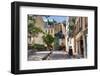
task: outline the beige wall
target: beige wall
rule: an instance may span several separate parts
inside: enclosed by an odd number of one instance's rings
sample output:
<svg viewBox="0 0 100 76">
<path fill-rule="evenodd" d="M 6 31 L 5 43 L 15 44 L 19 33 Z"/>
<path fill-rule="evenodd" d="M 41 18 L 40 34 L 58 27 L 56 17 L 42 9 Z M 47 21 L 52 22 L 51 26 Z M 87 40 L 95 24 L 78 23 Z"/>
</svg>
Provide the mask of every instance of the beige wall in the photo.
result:
<svg viewBox="0 0 100 76">
<path fill-rule="evenodd" d="M 83 47 L 85 53 L 86 51 L 85 47 L 86 49 L 85 44 L 84 34 L 85 36 L 84 32 L 87 30 L 87 26 L 85 25 L 88 25 L 86 21 L 87 21 L 87 17 L 78 17 L 76 20 L 75 26 L 76 28 L 74 32 L 75 32 L 75 36 L 74 37 L 75 41 L 74 45 L 76 46 L 72 49 L 75 49 L 73 50 L 77 52 L 74 54 L 78 54 L 82 52 L 81 51 L 80 47 Z M 83 41 L 83 46 L 82 46 L 78 43 L 81 43 L 79 41 L 81 40 L 81 36 Z M 81 25 L 82 29 L 79 31 Z M 79 20 L 82 19 L 82 21 Z"/>
<path fill-rule="evenodd" d="M 36 17 L 35 21 L 36 19 L 35 26 L 43 30 L 44 32 L 44 22 L 42 18 L 42 16 L 36 16 Z M 39 33 L 38 36 L 33 38 L 33 44 L 44 44 L 43 41 L 42 36 L 44 35 L 41 33 Z"/>
</svg>

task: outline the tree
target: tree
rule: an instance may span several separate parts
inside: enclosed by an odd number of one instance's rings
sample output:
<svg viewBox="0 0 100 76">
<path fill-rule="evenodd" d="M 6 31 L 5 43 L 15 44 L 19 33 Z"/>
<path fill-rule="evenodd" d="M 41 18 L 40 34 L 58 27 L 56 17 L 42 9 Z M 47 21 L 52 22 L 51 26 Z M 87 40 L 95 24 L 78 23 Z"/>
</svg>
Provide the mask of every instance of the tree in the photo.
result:
<svg viewBox="0 0 100 76">
<path fill-rule="evenodd" d="M 69 30 L 69 41 L 71 41 L 72 36 L 74 40 L 73 44 L 74 43 L 73 47 L 74 45 L 74 48 L 76 47 L 76 43 L 74 42 L 76 42 L 75 35 L 75 25 L 76 17 L 71 17 L 69 21 L 69 28 L 68 26 Z M 72 46 L 69 46 L 70 50 L 69 48 L 69 55 L 73 55 Z M 73 49 L 75 50 L 76 50 L 76 49 Z"/>
<path fill-rule="evenodd" d="M 70 21 L 69 22 L 69 28 L 68 26 L 69 32 L 69 36 L 73 36 L 72 35 L 74 28 L 76 17 L 72 17 Z"/>
<path fill-rule="evenodd" d="M 44 16 L 47 20 L 48 25 L 55 25 L 53 24 L 57 23 L 57 21 L 53 19 L 50 18 L 50 16 Z M 51 20 L 50 21 L 50 19 L 51 19 Z"/>
<path fill-rule="evenodd" d="M 36 37 L 38 37 L 36 36 L 40 33 L 44 33 L 43 32 L 41 29 L 41 28 L 35 26 L 35 20 L 34 16 L 32 16 L 28 15 L 28 33 L 32 34 L 31 35 L 31 36 Z"/>
<path fill-rule="evenodd" d="M 52 44 L 54 41 L 54 37 L 51 36 L 53 35 L 47 34 L 42 37 L 44 42 L 47 46 L 48 49 L 50 50 L 52 48 Z"/>
<path fill-rule="evenodd" d="M 35 25 L 35 20 L 33 16 L 32 15 L 28 15 L 28 33 L 30 33 L 31 34 L 33 29 Z"/>
<path fill-rule="evenodd" d="M 43 33 L 42 29 L 38 27 L 35 26 L 36 20 L 35 18 L 37 17 L 33 15 L 28 15 L 28 36 L 30 36 L 30 41 L 32 42 L 31 45 L 28 46 L 32 46 L 34 43 L 33 44 L 34 40 L 34 37 L 37 37 L 39 33 Z M 32 39 L 33 37 L 33 41 Z"/>
<path fill-rule="evenodd" d="M 52 37 L 52 35 L 44 33 L 46 34 L 42 37 L 44 42 L 47 46 L 47 47 L 50 51 L 50 53 L 49 53 L 42 58 L 42 60 L 47 60 L 50 56 L 52 53 L 51 49 L 52 51 L 52 44 L 54 41 L 54 37 Z"/>
</svg>

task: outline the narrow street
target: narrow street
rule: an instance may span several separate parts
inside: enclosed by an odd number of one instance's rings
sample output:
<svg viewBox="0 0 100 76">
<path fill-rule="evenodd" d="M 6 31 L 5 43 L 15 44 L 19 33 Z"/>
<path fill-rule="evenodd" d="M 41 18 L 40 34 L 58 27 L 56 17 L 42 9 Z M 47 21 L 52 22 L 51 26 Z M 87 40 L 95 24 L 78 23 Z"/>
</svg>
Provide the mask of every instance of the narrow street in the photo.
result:
<svg viewBox="0 0 100 76">
<path fill-rule="evenodd" d="M 71 59 L 74 58 L 72 59 L 77 58 L 78 59 L 82 57 L 78 56 L 75 57 L 71 56 L 70 56 L 63 51 L 53 51 L 51 55 L 49 56 L 48 57 L 46 60 L 58 60 L 67 59 Z M 40 52 L 36 52 L 32 55 L 29 55 L 28 59 L 29 61 L 36 60 L 34 61 L 43 60 L 41 59 L 50 53 L 50 51 L 42 51 Z"/>
<path fill-rule="evenodd" d="M 88 30 L 88 17 L 69 16 L 60 16 L 44 15 L 30 15 L 29 13 L 28 18 L 28 60 L 31 61 L 49 60 L 54 60 L 71 59 L 75 59 L 86 58 L 87 56 L 87 48 Z M 65 52 L 66 50 L 67 52 L 67 53 Z M 50 51 L 51 50 L 53 51 Z"/>
</svg>

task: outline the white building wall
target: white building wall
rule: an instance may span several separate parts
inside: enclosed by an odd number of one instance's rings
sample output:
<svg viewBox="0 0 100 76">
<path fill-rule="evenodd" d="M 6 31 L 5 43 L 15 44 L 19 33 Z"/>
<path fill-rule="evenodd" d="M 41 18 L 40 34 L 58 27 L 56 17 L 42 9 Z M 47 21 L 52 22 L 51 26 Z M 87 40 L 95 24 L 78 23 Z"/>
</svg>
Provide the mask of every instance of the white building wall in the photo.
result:
<svg viewBox="0 0 100 76">
<path fill-rule="evenodd" d="M 74 38 L 72 38 L 71 41 L 71 43 L 73 54 L 77 54 L 75 53 L 74 42 Z"/>
</svg>

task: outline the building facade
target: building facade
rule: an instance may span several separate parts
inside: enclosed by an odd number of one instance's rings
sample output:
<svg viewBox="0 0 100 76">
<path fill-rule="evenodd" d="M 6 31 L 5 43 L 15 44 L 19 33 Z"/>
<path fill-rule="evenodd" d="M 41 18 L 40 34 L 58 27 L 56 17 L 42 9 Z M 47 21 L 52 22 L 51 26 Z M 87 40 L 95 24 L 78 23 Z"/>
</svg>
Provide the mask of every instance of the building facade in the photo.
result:
<svg viewBox="0 0 100 76">
<path fill-rule="evenodd" d="M 31 36 L 28 32 L 28 44 L 32 45 L 37 44 L 42 44 L 40 45 L 44 44 L 43 39 L 42 40 L 43 33 L 37 33 L 39 34 L 35 37 Z M 44 31 L 44 26 L 45 22 L 43 20 L 42 16 L 34 16 L 35 21 L 34 26 L 38 28 L 39 28 Z"/>
<path fill-rule="evenodd" d="M 74 56 L 78 56 L 86 58 L 87 56 L 87 45 L 88 31 L 88 18 L 87 17 L 69 17 L 69 20 L 66 27 L 67 31 L 67 37 L 66 42 L 67 46 L 66 44 L 67 50 L 69 52 L 71 48 L 72 50 L 72 52 Z M 68 27 L 71 26 L 71 29 Z M 74 18 L 74 20 L 72 19 Z"/>
<path fill-rule="evenodd" d="M 87 21 L 88 23 L 88 18 L 86 17 L 77 17 L 76 20 L 75 25 L 74 29 L 75 27 L 74 32 L 74 53 L 75 53 L 82 56 L 83 57 L 87 57 L 87 43 L 88 29 L 88 25 Z"/>
<path fill-rule="evenodd" d="M 66 25 L 65 25 L 62 23 L 57 23 L 59 24 L 55 24 L 54 28 L 55 38 L 55 50 L 57 47 L 57 50 L 66 50 Z M 62 49 L 62 47 L 63 47 L 63 48 Z"/>
</svg>

